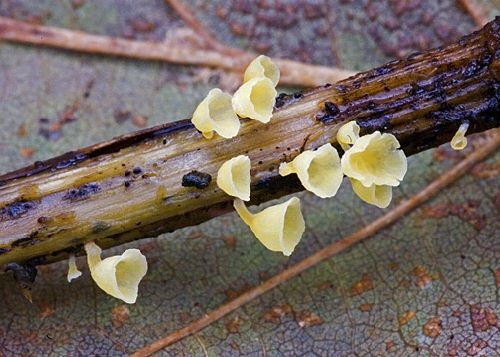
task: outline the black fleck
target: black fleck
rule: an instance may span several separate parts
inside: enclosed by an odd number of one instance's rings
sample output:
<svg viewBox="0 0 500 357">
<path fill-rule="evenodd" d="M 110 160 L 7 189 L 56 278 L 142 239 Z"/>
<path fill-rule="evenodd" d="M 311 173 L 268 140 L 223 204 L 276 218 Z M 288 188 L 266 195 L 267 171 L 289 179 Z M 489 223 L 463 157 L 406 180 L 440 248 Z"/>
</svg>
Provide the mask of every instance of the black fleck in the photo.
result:
<svg viewBox="0 0 500 357">
<path fill-rule="evenodd" d="M 86 183 L 88 184 L 84 184 L 79 187 L 75 189 L 71 189 L 63 196 L 63 200 L 69 200 L 73 201 L 86 199 L 89 196 L 100 191 L 100 186 L 96 183 Z"/>
<path fill-rule="evenodd" d="M 136 175 L 140 174 L 142 171 L 143 170 L 139 167 L 134 167 L 136 168 L 133 168 L 132 172 Z"/>
<path fill-rule="evenodd" d="M 202 189 L 207 187 L 210 183 L 212 179 L 211 175 L 194 170 L 183 176 L 182 181 L 182 186 L 187 187 L 195 187 L 199 189 Z"/>
</svg>

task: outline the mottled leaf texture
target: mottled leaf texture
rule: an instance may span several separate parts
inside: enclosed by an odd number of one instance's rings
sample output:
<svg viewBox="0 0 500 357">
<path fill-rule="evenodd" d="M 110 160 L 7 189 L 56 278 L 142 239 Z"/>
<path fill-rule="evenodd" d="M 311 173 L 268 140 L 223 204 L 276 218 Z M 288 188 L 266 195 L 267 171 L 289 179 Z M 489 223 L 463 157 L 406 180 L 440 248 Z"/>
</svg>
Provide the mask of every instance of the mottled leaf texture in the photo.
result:
<svg viewBox="0 0 500 357">
<path fill-rule="evenodd" d="M 186 356 L 228 356 L 317 355 L 350 356 L 383 355 L 406 356 L 496 356 L 500 350 L 500 222 L 500 191 L 497 153 L 416 211 L 366 241 L 331 258 L 260 297 L 198 333 L 162 350 L 159 355 Z M 124 355 L 182 327 L 317 250 L 366 225 L 384 212 L 360 202 L 345 182 L 335 199 L 324 200 L 302 193 L 307 232 L 292 258 L 264 250 L 234 213 L 155 239 L 131 242 L 147 256 L 150 270 L 141 285 L 138 303 L 129 306 L 102 293 L 91 280 L 83 257 L 76 260 L 84 275 L 69 284 L 66 280 L 67 261 L 41 267 L 32 294 L 32 305 L 21 295 L 9 274 L 0 275 L 0 355 Z M 187 117 L 211 87 L 224 86 L 225 74 L 218 70 L 78 54 L 46 48 L 0 43 L 0 171 L 4 172 L 85 145 L 142 127 Z M 227 45 L 313 63 L 363 70 L 408 54 L 450 42 L 478 27 L 459 1 L 411 0 L 255 0 L 195 0 L 186 2 L 200 22 Z M 21 20 L 115 36 L 157 41 L 186 25 L 162 0 L 1 0 L 0 14 Z M 445 146 L 411 158 L 407 177 L 396 191 L 393 205 L 417 192 L 464 157 Z M 474 1 L 489 19 L 499 12 L 499 0 Z M 122 253 L 124 245 L 104 254 Z"/>
</svg>

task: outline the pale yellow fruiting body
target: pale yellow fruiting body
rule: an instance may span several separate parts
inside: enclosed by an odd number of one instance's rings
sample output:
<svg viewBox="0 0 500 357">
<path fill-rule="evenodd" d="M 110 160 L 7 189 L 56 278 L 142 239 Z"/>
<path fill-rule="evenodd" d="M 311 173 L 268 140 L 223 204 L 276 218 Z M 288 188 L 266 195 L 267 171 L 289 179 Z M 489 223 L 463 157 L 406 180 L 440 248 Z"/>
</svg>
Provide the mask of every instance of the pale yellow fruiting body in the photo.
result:
<svg viewBox="0 0 500 357">
<path fill-rule="evenodd" d="M 297 174 L 304 188 L 309 191 L 322 198 L 333 197 L 337 192 L 342 182 L 343 176 L 341 167 L 340 158 L 336 149 L 332 145 L 328 143 L 314 151 L 310 150 L 305 151 L 298 155 L 292 162 L 286 163 L 282 163 L 279 168 L 280 175 L 285 176 L 293 173 Z"/>
<path fill-rule="evenodd" d="M 369 187 L 366 187 L 359 182 L 360 181 L 354 179 L 350 179 L 352 186 L 353 190 L 361 200 L 368 203 L 376 206 L 380 208 L 384 208 L 388 207 L 392 199 L 392 186 L 382 185 L 373 185 Z"/>
<path fill-rule="evenodd" d="M 358 124 L 354 121 L 350 121 L 342 126 L 337 133 L 337 140 L 340 145 L 345 152 L 355 143 L 355 141 L 359 139 L 360 128 Z"/>
<path fill-rule="evenodd" d="M 205 98 L 198 106 L 193 114 L 191 121 L 198 130 L 202 132 L 203 136 L 208 139 L 212 138 L 214 131 L 223 138 L 231 138 L 236 136 L 240 128 L 240 123 L 239 119 L 234 111 L 232 106 L 231 95 L 223 92 L 220 89 L 216 88 L 209 91 L 208 95 Z"/>
<path fill-rule="evenodd" d="M 366 187 L 374 185 L 379 185 L 398 186 L 406 173 L 407 169 L 407 160 L 403 151 L 399 149 L 400 145 L 398 141 L 394 135 L 386 133 L 382 134 L 378 131 L 371 134 L 363 136 L 356 140 L 351 148 L 346 151 L 341 160 L 342 169 L 345 175 L 349 177 L 357 180 Z"/>
<path fill-rule="evenodd" d="M 231 196 L 239 198 L 245 201 L 250 201 L 250 171 L 251 163 L 249 157 L 245 155 L 240 155 L 223 163 L 223 164 L 218 171 L 217 178 L 217 185 L 226 193 Z"/>
<path fill-rule="evenodd" d="M 278 84 L 280 76 L 280 72 L 278 66 L 268 57 L 264 55 L 259 55 L 249 64 L 245 71 L 244 76 L 244 82 L 248 82 L 250 80 L 254 78 L 265 77 L 270 79 L 274 86 Z"/>
<path fill-rule="evenodd" d="M 282 252 L 286 256 L 292 255 L 291 254 L 300 240 L 305 229 L 305 223 L 300 208 L 300 200 L 294 197 L 285 202 L 269 207 L 255 214 L 250 213 L 242 200 L 236 199 L 234 202 L 234 208 L 242 219 L 250 228 L 258 240 L 267 248 L 272 251 Z"/>
<path fill-rule="evenodd" d="M 257 77 L 246 82 L 237 90 L 232 99 L 232 104 L 235 111 L 240 117 L 253 119 L 267 124 L 271 119 L 277 93 L 272 81 L 268 78 L 264 77 Z"/>
<path fill-rule="evenodd" d="M 85 244 L 85 249 L 87 253 L 87 259 L 92 278 L 100 288 L 108 294 L 125 302 L 130 304 L 135 303 L 138 293 L 138 285 L 147 272 L 147 262 L 145 256 L 137 249 L 127 249 L 121 256 L 114 256 L 101 260 L 101 248 L 94 243 L 90 242 Z"/>
<path fill-rule="evenodd" d="M 450 143 L 452 149 L 457 150 L 463 150 L 467 145 L 467 139 L 465 136 L 469 126 L 469 121 L 468 123 L 467 121 L 462 123 L 453 137 Z"/>
<path fill-rule="evenodd" d="M 75 279 L 81 276 L 82 274 L 83 273 L 77 269 L 75 256 L 76 255 L 72 254 L 69 256 L 68 265 L 68 270 L 67 277 L 67 281 L 70 282 L 74 279 Z"/>
</svg>

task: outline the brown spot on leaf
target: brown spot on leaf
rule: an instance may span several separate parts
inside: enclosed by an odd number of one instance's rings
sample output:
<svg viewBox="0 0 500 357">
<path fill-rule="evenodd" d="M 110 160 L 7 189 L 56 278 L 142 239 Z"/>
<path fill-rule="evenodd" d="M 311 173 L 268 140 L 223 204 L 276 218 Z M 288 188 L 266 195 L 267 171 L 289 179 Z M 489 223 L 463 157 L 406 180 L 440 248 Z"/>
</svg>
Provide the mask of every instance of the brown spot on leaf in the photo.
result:
<svg viewBox="0 0 500 357">
<path fill-rule="evenodd" d="M 423 333 L 427 336 L 433 338 L 434 338 L 440 335 L 441 331 L 442 328 L 440 319 L 436 317 L 434 317 L 430 319 L 423 325 Z"/>
<path fill-rule="evenodd" d="M 495 271 L 495 276 L 496 286 L 499 287 L 500 287 L 500 268 L 497 268 Z"/>
<path fill-rule="evenodd" d="M 395 262 L 391 262 L 390 264 L 389 262 L 389 269 L 392 271 L 397 271 L 399 268 L 399 264 Z"/>
<path fill-rule="evenodd" d="M 320 291 L 332 288 L 333 287 L 333 283 L 329 281 L 326 281 L 318 285 L 318 290 Z"/>
<path fill-rule="evenodd" d="M 17 136 L 20 137 L 26 137 L 28 134 L 27 126 L 26 123 L 23 123 L 19 125 L 17 132 Z"/>
<path fill-rule="evenodd" d="M 415 284 L 416 286 L 420 288 L 425 288 L 433 279 L 433 277 L 428 273 L 426 268 L 422 266 L 417 266 L 413 269 L 412 274 L 416 277 Z"/>
<path fill-rule="evenodd" d="M 350 290 L 351 296 L 359 295 L 374 288 L 373 280 L 372 279 L 368 273 L 365 273 L 360 280 L 355 283 L 352 285 Z"/>
<path fill-rule="evenodd" d="M 479 164 L 475 165 L 471 172 L 473 176 L 477 178 L 484 179 L 490 179 L 494 178 L 500 174 L 500 161 L 492 163 L 489 164 L 484 162 Z"/>
<path fill-rule="evenodd" d="M 113 327 L 118 328 L 122 327 L 128 319 L 129 317 L 129 310 L 127 306 L 125 305 L 120 305 L 113 308 L 111 316 L 112 322 Z"/>
<path fill-rule="evenodd" d="M 464 158 L 463 157 L 463 153 L 460 151 L 453 150 L 450 146 L 445 144 L 440 146 L 433 151 L 433 158 L 438 161 L 452 160 L 456 160 Z"/>
<path fill-rule="evenodd" d="M 487 342 L 484 341 L 480 339 L 478 339 L 470 345 L 465 351 L 467 355 L 474 356 L 481 352 L 486 346 L 487 348 Z"/>
<path fill-rule="evenodd" d="M 267 311 L 264 315 L 264 320 L 268 322 L 271 322 L 275 324 L 279 324 L 280 322 L 281 317 L 285 316 L 287 314 L 291 314 L 293 311 L 291 305 L 287 304 L 282 304 L 284 305 L 279 305 L 274 307 Z"/>
<path fill-rule="evenodd" d="M 85 2 L 85 0 L 71 0 L 71 7 L 72 5 L 73 9 L 77 9 L 82 6 Z"/>
<path fill-rule="evenodd" d="M 450 215 L 455 216 L 465 221 L 473 226 L 477 230 L 481 230 L 485 226 L 486 222 L 486 217 L 478 213 L 477 210 L 480 205 L 480 201 L 469 201 L 469 202 L 458 204 L 443 203 L 433 206 L 424 207 L 422 210 L 422 218 L 435 218 L 437 219 L 446 217 Z"/>
<path fill-rule="evenodd" d="M 227 235 L 222 238 L 224 242 L 228 248 L 234 248 L 236 245 L 236 239 L 234 235 Z"/>
<path fill-rule="evenodd" d="M 141 116 L 142 115 L 137 115 L 132 117 L 132 123 L 136 126 L 140 128 L 142 128 L 146 127 L 147 123 L 147 117 Z"/>
<path fill-rule="evenodd" d="M 407 311 L 402 315 L 398 317 L 398 321 L 401 326 L 405 325 L 412 319 L 416 316 L 416 312 L 414 311 Z"/>
<path fill-rule="evenodd" d="M 154 22 L 141 18 L 137 17 L 139 18 L 133 18 L 128 20 L 128 23 L 135 32 L 150 32 L 154 30 L 158 26 Z"/>
<path fill-rule="evenodd" d="M 229 333 L 238 333 L 239 331 L 240 323 L 240 319 L 237 315 L 236 317 L 228 321 L 225 325 L 226 328 Z"/>
<path fill-rule="evenodd" d="M 116 123 L 121 124 L 122 124 L 131 118 L 131 112 L 129 111 L 116 110 L 113 114 L 113 116 L 115 120 Z"/>
<path fill-rule="evenodd" d="M 51 308 L 49 304 L 44 302 L 44 303 L 41 304 L 40 309 L 40 317 L 44 318 L 53 315 L 55 312 L 55 310 Z"/>
<path fill-rule="evenodd" d="M 394 341 L 392 340 L 388 341 L 386 341 L 386 351 L 391 351 L 395 346 L 396 345 Z"/>
<path fill-rule="evenodd" d="M 34 154 L 37 151 L 33 148 L 29 147 L 22 147 L 20 150 L 20 155 L 24 158 L 31 158 Z"/>
<path fill-rule="evenodd" d="M 407 288 L 411 285 L 411 281 L 409 279 L 405 278 L 404 278 L 400 280 L 399 285 L 400 287 Z"/>
<path fill-rule="evenodd" d="M 359 306 L 359 310 L 363 312 L 370 312 L 372 309 L 374 304 L 370 303 L 364 303 Z"/>
<path fill-rule="evenodd" d="M 500 321 L 497 316 L 495 312 L 488 308 L 482 308 L 477 305 L 471 305 L 470 308 L 471 322 L 474 332 L 483 332 L 488 330 L 491 328 L 500 328 Z"/>
<path fill-rule="evenodd" d="M 317 315 L 313 313 L 308 310 L 305 310 L 298 312 L 295 314 L 295 318 L 298 323 L 300 327 L 308 327 L 318 325 L 323 323 L 323 320 Z"/>
</svg>

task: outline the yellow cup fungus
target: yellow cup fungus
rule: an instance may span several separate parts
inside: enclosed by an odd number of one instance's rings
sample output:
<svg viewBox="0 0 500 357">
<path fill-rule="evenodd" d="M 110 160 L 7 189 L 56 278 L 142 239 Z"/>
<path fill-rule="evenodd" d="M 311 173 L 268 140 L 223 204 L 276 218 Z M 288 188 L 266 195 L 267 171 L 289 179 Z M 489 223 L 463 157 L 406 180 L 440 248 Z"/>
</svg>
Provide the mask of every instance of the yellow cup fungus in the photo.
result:
<svg viewBox="0 0 500 357">
<path fill-rule="evenodd" d="M 403 151 L 399 149 L 400 145 L 398 141 L 394 135 L 386 133 L 382 134 L 378 131 L 371 134 L 363 136 L 356 140 L 351 148 L 346 151 L 341 160 L 342 170 L 346 176 L 358 180 L 363 186 L 368 187 L 375 185 L 379 185 L 398 186 L 406 173 L 407 169 L 407 160 Z"/>
<path fill-rule="evenodd" d="M 294 197 L 285 202 L 266 208 L 260 212 L 253 214 L 249 212 L 243 201 L 236 199 L 234 202 L 234 208 L 242 219 L 250 228 L 258 240 L 267 248 L 272 251 L 282 252 L 286 256 L 292 255 L 291 254 L 300 240 L 305 229 L 305 223 L 300 208 L 300 200 Z"/>
<path fill-rule="evenodd" d="M 231 196 L 239 198 L 244 201 L 250 201 L 250 169 L 251 165 L 249 157 L 245 155 L 239 155 L 223 163 L 223 164 L 218 171 L 217 178 L 217 185 L 226 193 Z"/>
<path fill-rule="evenodd" d="M 253 119 L 267 124 L 271 119 L 277 93 L 272 81 L 268 78 L 264 77 L 255 77 L 246 82 L 237 90 L 232 99 L 232 104 L 235 111 L 240 117 Z"/>
<path fill-rule="evenodd" d="M 350 179 L 353 190 L 361 200 L 368 203 L 376 206 L 380 208 L 386 208 L 390 203 L 392 199 L 392 187 L 387 185 L 376 185 L 374 184 L 369 187 L 366 187 L 359 182 L 358 180 L 354 179 Z"/>
<path fill-rule="evenodd" d="M 279 83 L 280 73 L 278 66 L 268 57 L 264 55 L 259 55 L 249 64 L 244 74 L 244 82 L 248 82 L 250 80 L 254 78 L 263 77 L 269 78 L 275 87 Z"/>
<path fill-rule="evenodd" d="M 69 257 L 68 266 L 67 281 L 70 282 L 74 279 L 75 279 L 81 276 L 82 274 L 83 273 L 77 269 L 75 255 L 73 254 L 72 253 Z"/>
<path fill-rule="evenodd" d="M 315 151 L 310 150 L 302 152 L 292 162 L 286 163 L 282 163 L 279 168 L 280 175 L 285 176 L 293 173 L 297 174 L 303 186 L 309 191 L 322 198 L 333 197 L 337 192 L 342 182 L 343 176 L 339 156 L 337 150 L 329 143 L 322 146 Z"/>
<path fill-rule="evenodd" d="M 465 136 L 469 126 L 469 121 L 468 123 L 467 121 L 462 123 L 453 137 L 450 143 L 452 149 L 457 150 L 463 150 L 467 145 L 467 139 Z"/>
<path fill-rule="evenodd" d="M 340 145 L 345 152 L 355 143 L 355 141 L 359 139 L 360 128 L 358 124 L 354 121 L 350 121 L 342 126 L 337 133 L 337 140 Z"/>
<path fill-rule="evenodd" d="M 87 259 L 92 278 L 100 288 L 108 294 L 125 302 L 130 304 L 135 303 L 138 293 L 138 285 L 147 272 L 147 262 L 145 256 L 137 249 L 127 249 L 121 256 L 114 256 L 101 260 L 101 248 L 94 243 L 90 242 L 85 244 L 85 249 L 87 253 Z"/>
<path fill-rule="evenodd" d="M 198 106 L 193 114 L 191 121 L 198 130 L 202 132 L 203 136 L 208 139 L 212 138 L 214 131 L 223 138 L 231 138 L 236 136 L 240 128 L 240 122 L 232 106 L 231 95 L 223 92 L 218 88 L 216 88 L 209 91 L 208 95 L 206 97 Z"/>
</svg>

